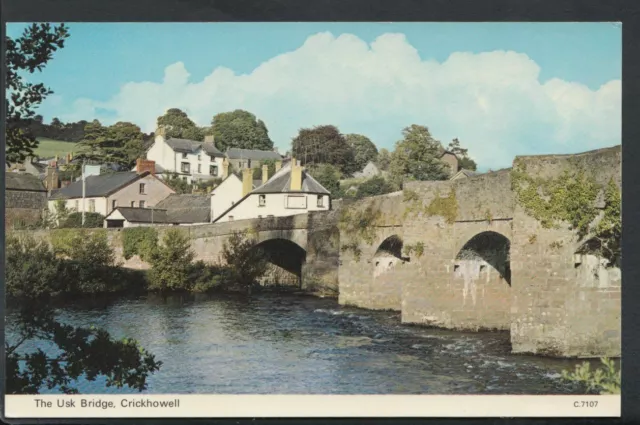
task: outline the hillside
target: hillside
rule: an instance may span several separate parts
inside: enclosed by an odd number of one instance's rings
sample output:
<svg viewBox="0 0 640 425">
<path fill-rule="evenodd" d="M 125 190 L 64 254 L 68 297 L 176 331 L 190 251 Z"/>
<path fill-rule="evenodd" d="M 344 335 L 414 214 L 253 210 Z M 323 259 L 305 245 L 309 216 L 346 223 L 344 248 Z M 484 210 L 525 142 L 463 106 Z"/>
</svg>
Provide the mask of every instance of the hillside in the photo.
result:
<svg viewBox="0 0 640 425">
<path fill-rule="evenodd" d="M 36 155 L 42 158 L 48 158 L 53 157 L 57 155 L 61 157 L 66 155 L 67 153 L 71 153 L 76 151 L 76 143 L 56 140 L 46 138 L 38 137 L 39 144 L 35 151 Z"/>
</svg>

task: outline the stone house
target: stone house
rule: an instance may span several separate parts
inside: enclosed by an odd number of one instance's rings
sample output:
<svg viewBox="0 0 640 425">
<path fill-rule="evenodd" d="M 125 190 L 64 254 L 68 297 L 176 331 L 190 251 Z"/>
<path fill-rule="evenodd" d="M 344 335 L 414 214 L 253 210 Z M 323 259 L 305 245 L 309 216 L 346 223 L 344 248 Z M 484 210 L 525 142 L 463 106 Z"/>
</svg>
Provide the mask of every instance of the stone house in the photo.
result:
<svg viewBox="0 0 640 425">
<path fill-rule="evenodd" d="M 5 228 L 20 228 L 38 223 L 42 218 L 47 206 L 47 191 L 39 177 L 30 174 L 22 173 L 5 172 Z"/>
<path fill-rule="evenodd" d="M 331 199 L 330 192 L 314 179 L 293 159 L 290 164 L 277 171 L 270 179 L 266 179 L 267 171 L 267 165 L 262 166 L 265 183 L 253 189 L 252 169 L 244 169 L 242 176 L 242 197 L 229 208 L 213 218 L 213 223 L 258 218 L 281 217 L 307 213 L 313 211 L 326 211 L 331 209 Z"/>
<path fill-rule="evenodd" d="M 155 162 L 156 166 L 156 173 L 161 174 L 166 172 L 177 174 L 190 184 L 196 181 L 209 180 L 221 177 L 222 163 L 225 155 L 216 148 L 213 142 L 213 136 L 206 136 L 205 141 L 201 142 L 191 140 L 167 137 L 163 128 L 159 128 L 156 132 L 154 141 L 146 153 L 146 158 Z"/>
<path fill-rule="evenodd" d="M 454 176 L 459 170 L 459 161 L 456 155 L 452 152 L 442 149 L 440 155 L 440 160 L 449 167 L 450 171 L 450 177 Z"/>
<path fill-rule="evenodd" d="M 150 163 L 143 163 L 139 160 L 138 165 L 139 170 L 131 172 L 109 172 L 102 174 L 92 175 L 85 178 L 85 195 L 83 201 L 83 183 L 81 179 L 72 183 L 68 186 L 58 190 L 51 194 L 49 202 L 49 211 L 55 211 L 57 202 L 64 200 L 67 210 L 78 212 L 96 212 L 106 216 L 119 206 L 143 208 L 152 207 L 175 191 L 168 186 L 150 170 L 144 167 Z"/>
<path fill-rule="evenodd" d="M 178 194 L 172 194 L 158 203 L 152 208 L 118 207 L 105 217 L 104 227 L 108 228 L 150 226 L 166 226 L 207 224 L 211 221 L 210 212 L 210 197 L 206 195 Z"/>
<path fill-rule="evenodd" d="M 460 169 L 459 171 L 450 178 L 450 180 L 454 180 L 470 178 L 478 175 L 480 174 L 474 171 L 464 169 Z"/>
<path fill-rule="evenodd" d="M 359 172 L 355 172 L 353 175 L 354 178 L 370 178 L 381 175 L 382 171 L 371 161 L 367 163 L 367 164 L 363 169 L 363 170 Z"/>
</svg>

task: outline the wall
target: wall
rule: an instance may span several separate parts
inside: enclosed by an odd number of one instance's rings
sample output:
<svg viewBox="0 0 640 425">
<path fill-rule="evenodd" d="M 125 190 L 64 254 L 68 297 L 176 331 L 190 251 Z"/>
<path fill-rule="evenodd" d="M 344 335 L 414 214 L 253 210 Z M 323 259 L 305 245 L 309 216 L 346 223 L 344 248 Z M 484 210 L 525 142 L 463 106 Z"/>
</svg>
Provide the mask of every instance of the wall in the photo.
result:
<svg viewBox="0 0 640 425">
<path fill-rule="evenodd" d="M 107 198 L 107 214 L 102 213 L 105 216 L 113 210 L 113 201 L 116 201 L 116 206 L 131 206 L 131 202 L 135 202 L 135 207 L 139 207 L 141 200 L 145 201 L 145 207 L 152 207 L 175 192 L 158 178 L 151 175 L 148 175 L 114 193 Z M 145 194 L 139 194 L 139 184 L 145 183 Z"/>
<path fill-rule="evenodd" d="M 5 227 L 10 228 L 19 227 L 36 224 L 40 220 L 47 205 L 47 192 L 23 191 L 18 191 L 6 189 L 5 194 Z"/>
<path fill-rule="evenodd" d="M 112 209 L 108 208 L 107 199 L 103 197 L 88 197 L 84 199 L 84 206 L 87 212 L 91 211 L 90 210 L 90 202 L 92 199 L 95 203 L 95 212 L 99 213 L 106 216 L 107 212 Z M 65 204 L 67 210 L 73 212 L 81 212 L 83 209 L 83 201 L 80 197 L 80 199 L 69 199 L 63 200 Z M 59 200 L 48 200 L 48 207 L 49 211 L 53 212 L 57 212 L 56 205 Z"/>
<path fill-rule="evenodd" d="M 288 196 L 298 196 L 298 194 L 278 193 L 273 194 L 264 194 L 266 202 L 264 206 L 259 206 L 259 194 L 251 194 L 240 203 L 236 205 L 233 209 L 229 211 L 217 221 L 219 223 L 228 222 L 230 215 L 234 220 L 242 220 L 268 216 L 281 217 L 303 214 L 314 211 L 327 211 L 329 208 L 329 200 L 327 195 L 323 195 L 325 199 L 322 207 L 317 207 L 317 195 L 313 194 L 301 194 L 306 200 L 306 208 L 302 209 L 294 208 L 288 208 L 286 202 Z"/>
<path fill-rule="evenodd" d="M 513 245 L 511 254 L 513 286 L 511 338 L 514 351 L 576 356 L 620 355 L 621 342 L 620 303 L 621 289 L 618 269 L 607 269 L 607 274 L 612 278 L 595 278 L 593 260 L 575 258 L 576 249 L 584 242 L 576 237 L 575 232 L 565 225 L 550 229 L 543 228 L 538 221 L 526 214 L 521 205 L 516 204 L 514 211 Z M 566 169 L 582 169 L 601 185 L 606 185 L 611 177 L 620 188 L 621 180 L 621 151 L 619 146 L 575 155 L 566 155 L 527 157 L 517 157 L 516 162 L 525 167 L 528 174 L 548 178 L 559 176 Z"/>
<path fill-rule="evenodd" d="M 238 177 L 232 174 L 212 191 L 211 204 L 211 216 L 212 222 L 221 214 L 231 207 L 236 202 L 242 198 L 242 182 Z"/>
</svg>

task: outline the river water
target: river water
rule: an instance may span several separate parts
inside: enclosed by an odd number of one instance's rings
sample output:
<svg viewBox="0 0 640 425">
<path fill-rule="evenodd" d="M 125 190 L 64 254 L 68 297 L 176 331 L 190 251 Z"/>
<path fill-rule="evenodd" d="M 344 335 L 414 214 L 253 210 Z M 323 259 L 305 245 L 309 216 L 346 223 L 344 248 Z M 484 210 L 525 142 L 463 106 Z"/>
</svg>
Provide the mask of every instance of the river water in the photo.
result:
<svg viewBox="0 0 640 425">
<path fill-rule="evenodd" d="M 95 326 L 104 328 L 117 338 L 132 337 L 164 363 L 161 369 L 149 377 L 147 394 L 171 393 L 272 394 L 567 394 L 580 392 L 576 387 L 560 380 L 562 369 L 573 369 L 578 362 L 574 360 L 562 360 L 510 354 L 509 332 L 462 333 L 401 324 L 399 313 L 374 311 L 339 306 L 335 300 L 300 295 L 267 293 L 247 298 L 242 296 L 160 297 L 156 296 L 77 303 L 58 310 L 60 321 L 78 326 Z M 84 380 L 77 385 L 80 393 L 133 393 L 130 389 L 105 388 L 104 379 L 91 382 Z M 24 346 L 26 351 L 53 349 L 42 342 L 34 341 Z M 10 342 L 16 338 L 11 329 L 14 317 L 9 314 L 6 340 Z"/>
</svg>

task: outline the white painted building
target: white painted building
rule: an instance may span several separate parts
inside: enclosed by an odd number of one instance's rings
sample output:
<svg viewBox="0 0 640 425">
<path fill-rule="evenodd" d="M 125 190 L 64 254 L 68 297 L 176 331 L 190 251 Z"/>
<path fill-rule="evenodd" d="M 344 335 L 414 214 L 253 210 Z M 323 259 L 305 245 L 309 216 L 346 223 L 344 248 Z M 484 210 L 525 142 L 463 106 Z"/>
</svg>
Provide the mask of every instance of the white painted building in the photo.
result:
<svg viewBox="0 0 640 425">
<path fill-rule="evenodd" d="M 237 201 L 233 201 L 233 205 L 221 212 L 215 206 L 216 195 L 212 196 L 212 218 L 214 223 L 257 218 L 281 217 L 307 213 L 313 211 L 325 211 L 331 209 L 331 201 L 330 192 L 309 175 L 300 165 L 288 165 L 278 170 L 267 182 L 254 188 L 251 170 L 243 170 L 241 185 L 241 197 Z M 231 199 L 238 187 L 238 182 L 228 184 L 228 189 L 222 192 L 223 199 Z M 266 171 L 263 166 L 263 176 Z M 295 160 L 291 163 L 296 164 Z"/>
<path fill-rule="evenodd" d="M 213 136 L 207 136 L 204 142 L 174 138 L 167 138 L 163 129 L 159 128 L 156 132 L 155 141 L 146 153 L 147 160 L 155 161 L 157 173 L 176 173 L 190 184 L 195 181 L 206 180 L 222 177 L 222 166 L 225 155 L 216 148 L 213 141 Z"/>
</svg>

